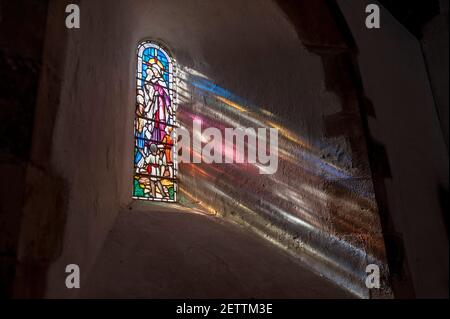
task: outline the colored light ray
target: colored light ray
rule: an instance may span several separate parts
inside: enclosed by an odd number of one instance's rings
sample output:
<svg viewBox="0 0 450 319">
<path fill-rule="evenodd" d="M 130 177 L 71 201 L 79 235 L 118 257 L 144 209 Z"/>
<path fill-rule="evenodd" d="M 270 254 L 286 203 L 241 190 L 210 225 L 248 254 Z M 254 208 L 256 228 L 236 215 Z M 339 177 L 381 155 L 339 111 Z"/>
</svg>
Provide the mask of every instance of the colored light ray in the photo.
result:
<svg viewBox="0 0 450 319">
<path fill-rule="evenodd" d="M 308 194 L 314 197 L 307 202 L 316 203 L 314 206 L 317 210 L 317 202 L 322 202 L 325 204 L 331 200 L 339 202 L 339 200 L 322 191 L 315 189 L 308 185 L 301 185 L 301 190 L 296 190 L 292 187 L 280 181 L 274 183 L 275 194 L 281 198 L 297 204 L 299 207 L 295 211 L 304 219 L 303 222 L 308 221 L 308 224 L 320 229 L 322 228 L 318 221 L 310 217 L 314 216 L 313 209 L 305 200 L 306 198 L 304 194 Z M 293 220 L 300 217 L 292 214 L 292 212 L 287 212 L 280 210 L 280 208 L 274 206 L 273 209 L 277 211 L 287 219 Z M 215 191 L 225 197 L 228 197 L 222 190 L 213 185 L 208 188 Z M 209 175 L 209 174 L 193 165 L 190 169 L 196 170 L 204 174 Z M 231 178 L 229 182 L 230 186 L 234 184 Z M 300 201 L 297 199 L 301 196 L 304 200 Z M 350 226 L 354 226 L 355 221 L 350 224 Z M 272 207 L 272 203 L 267 203 L 270 207 Z M 234 200 L 230 196 L 228 200 Z M 361 207 L 355 207 L 356 210 Z M 346 208 L 351 209 L 351 206 Z M 215 175 L 216 174 L 212 174 L 211 177 Z M 281 194 L 288 194 L 286 195 L 279 195 Z M 355 227 L 348 227 L 351 229 Z"/>
<path fill-rule="evenodd" d="M 263 195 L 247 194 L 236 203 L 236 207 L 245 214 L 264 215 L 275 215 L 297 226 L 305 232 L 313 232 L 319 235 L 325 231 L 336 244 L 336 251 L 346 250 L 350 254 L 356 254 L 362 259 L 372 260 L 383 263 L 365 251 L 364 246 L 360 246 L 359 242 L 352 242 L 352 236 L 363 236 L 364 227 L 366 223 L 372 223 L 375 210 L 366 209 L 362 211 L 362 207 L 370 202 L 370 194 L 361 192 L 356 193 L 342 182 L 356 178 L 350 171 L 340 167 L 331 161 L 320 157 L 322 150 L 329 148 L 332 153 L 334 145 L 321 140 L 319 144 L 305 142 L 300 136 L 279 123 L 275 115 L 267 110 L 253 111 L 233 95 L 220 90 L 217 86 L 201 82 L 193 83 L 189 81 L 189 73 L 186 77 L 186 86 L 197 87 L 196 95 L 200 90 L 204 91 L 200 96 L 208 98 L 200 108 L 205 123 L 214 123 L 214 119 L 228 124 L 235 127 L 248 127 L 247 122 L 258 127 L 270 126 L 278 129 L 280 133 L 279 152 L 281 161 L 289 163 L 297 170 L 303 169 L 302 173 L 315 180 L 310 183 L 316 183 L 316 179 L 329 180 L 333 182 L 333 187 L 340 189 L 347 189 L 355 197 L 340 197 L 341 192 L 335 193 L 319 189 L 317 185 L 310 185 L 308 180 L 297 185 L 289 185 L 282 180 L 283 176 L 274 175 L 269 178 L 272 182 L 271 186 L 273 198 L 295 203 L 298 208 L 294 211 L 265 200 Z M 235 202 L 236 198 L 229 196 L 229 190 L 234 189 L 239 185 L 239 180 L 231 178 L 227 179 L 228 175 L 222 175 L 222 179 L 218 180 L 216 172 L 217 166 L 212 165 L 197 171 L 198 176 L 209 179 L 215 175 L 215 185 L 202 180 L 199 190 L 192 190 L 192 196 L 203 203 L 211 212 L 220 212 L 220 206 L 216 207 L 217 198 L 222 198 L 226 201 Z M 341 269 L 348 274 L 358 276 L 362 279 L 365 274 L 346 261 L 334 251 L 324 250 L 322 246 L 309 245 L 301 241 L 300 245 L 307 250 L 309 255 L 314 256 L 325 264 L 333 265 L 336 269 Z M 332 235 L 329 229 L 320 224 L 320 218 L 324 218 L 321 212 L 317 211 L 318 207 L 325 211 L 330 202 L 344 208 L 337 211 L 333 221 L 335 228 L 346 230 Z M 234 164 L 225 165 L 244 174 L 238 178 L 248 178 L 249 172 L 244 165 Z M 255 232 L 260 232 L 262 236 L 276 244 L 281 244 L 276 239 L 268 237 L 266 233 L 255 227 Z M 215 191 L 217 195 L 214 201 L 205 197 L 204 194 Z M 383 250 L 382 243 L 372 242 L 371 246 Z M 340 281 L 331 273 L 327 276 L 336 281 Z M 190 180 L 189 172 L 185 171 L 184 178 Z M 343 233 L 352 234 L 347 240 Z M 195 101 L 198 96 L 192 95 L 191 100 Z M 351 282 L 344 283 L 351 288 Z M 321 273 L 327 273 L 325 268 Z M 318 214 L 316 221 L 314 214 Z M 256 208 L 253 203 L 258 203 Z M 356 288 L 355 293 L 360 292 Z"/>
<path fill-rule="evenodd" d="M 352 265 L 345 265 L 338 261 L 333 259 L 329 254 L 329 252 L 320 251 L 312 246 L 302 243 L 302 250 L 307 251 L 310 255 L 319 260 L 333 266 L 349 272 L 353 271 Z M 296 222 L 302 227 L 307 227 L 311 230 L 315 230 L 314 227 L 304 222 L 298 223 L 299 218 L 290 218 L 288 213 L 268 202 L 263 201 L 262 206 L 264 211 L 271 214 L 275 211 L 282 215 L 286 215 L 289 220 Z M 336 250 L 339 246 L 343 247 L 340 249 L 350 250 L 354 255 L 357 250 L 359 256 L 364 256 L 365 252 L 359 248 L 339 238 L 335 238 L 334 240 L 337 245 Z M 211 189 L 226 200 L 231 201 L 233 200 L 233 198 L 220 189 L 216 187 L 216 185 L 208 183 L 204 183 L 204 188 Z M 216 213 L 219 209 L 202 201 L 201 206 L 207 209 L 211 213 Z M 244 205 L 240 204 L 239 207 L 244 208 L 246 212 L 252 211 Z M 336 279 L 332 273 L 326 276 L 331 279 Z M 200 198 L 192 196 L 191 197 L 197 200 L 201 200 Z M 265 236 L 263 237 L 272 241 L 270 237 Z M 270 208 L 269 210 L 265 209 L 266 205 Z"/>
<path fill-rule="evenodd" d="M 279 153 L 282 158 L 288 159 L 292 162 L 298 162 L 299 160 L 311 163 L 311 171 L 324 177 L 324 178 L 333 180 L 338 179 L 342 180 L 345 179 L 351 179 L 355 176 L 350 175 L 341 168 L 340 168 L 333 163 L 323 160 L 317 155 L 307 151 L 304 149 L 291 149 L 287 150 L 283 147 L 279 147 Z M 210 112 L 212 116 L 221 117 L 221 120 L 232 126 L 237 127 L 242 126 L 240 123 L 216 110 L 210 109 L 206 111 L 207 115 Z M 294 141 L 297 145 L 301 144 L 305 145 L 305 143 L 288 131 L 276 125 L 277 129 L 281 129 L 282 134 L 279 145 L 284 145 L 283 136 L 288 136 L 290 141 Z M 360 194 L 368 198 L 371 195 L 367 193 L 362 193 Z M 342 186 L 347 188 L 349 186 L 342 183 L 342 181 L 337 181 L 342 184 Z M 364 190 L 359 189 L 358 192 L 362 192 Z M 256 124 L 261 124 L 260 122 Z"/>
<path fill-rule="evenodd" d="M 216 98 L 220 101 L 227 104 L 228 105 L 232 107 L 241 112 L 247 112 L 247 109 L 236 103 L 232 101 L 218 95 L 215 95 Z"/>
<path fill-rule="evenodd" d="M 311 166 L 316 168 L 312 170 L 316 173 L 322 171 L 325 173 L 324 178 L 331 179 L 350 179 L 355 177 L 347 174 L 342 169 L 331 163 L 322 160 L 319 156 L 309 153 L 302 149 L 286 150 L 280 146 L 279 151 L 280 156 L 290 160 L 292 162 L 298 162 L 299 160 L 306 161 L 314 165 Z M 289 131 L 271 123 L 271 126 L 277 128 L 282 133 L 282 137 L 287 137 L 290 141 L 294 141 L 298 145 L 306 146 L 306 143 L 295 137 Z M 207 111 L 215 116 L 221 116 L 221 120 L 231 126 L 238 127 L 242 126 L 237 121 L 215 110 Z M 192 114 L 190 118 L 205 122 L 205 119 Z M 279 145 L 283 145 L 285 143 L 281 139 Z"/>
<path fill-rule="evenodd" d="M 312 164 L 312 167 L 316 167 L 316 169 L 309 169 L 312 173 L 320 175 L 327 179 L 350 179 L 354 177 L 349 175 L 341 169 L 337 167 L 333 164 L 326 162 L 322 160 L 317 156 L 300 149 L 296 150 L 290 150 L 288 151 L 282 147 L 279 147 L 279 153 L 282 158 L 288 159 L 292 162 L 297 162 L 300 160 L 308 162 Z M 231 125 L 239 127 L 239 123 L 224 115 L 217 111 L 209 111 L 214 115 L 218 116 L 222 116 L 222 120 Z M 191 115 L 191 118 L 203 122 L 201 123 L 205 122 L 204 118 L 195 115 Z M 283 145 L 284 143 L 281 139 L 279 145 Z M 208 142 L 204 140 L 202 135 L 202 142 Z M 299 140 L 296 138 L 296 142 L 298 145 Z M 200 135 L 196 137 L 200 138 Z M 279 127 L 276 128 L 280 129 Z M 292 140 L 293 138 L 289 139 Z"/>
<path fill-rule="evenodd" d="M 207 204 L 203 201 L 199 199 L 191 193 L 184 189 L 180 189 L 180 193 L 181 193 L 191 200 L 199 205 L 210 215 L 217 215 L 217 210 L 212 206 Z"/>
<path fill-rule="evenodd" d="M 350 273 L 354 271 L 353 265 L 348 265 L 332 258 L 332 253 L 321 251 L 314 247 L 303 242 L 300 249 L 307 253 L 315 259 L 334 267 Z M 269 207 L 270 209 L 262 208 L 269 214 L 273 214 L 274 211 L 278 213 L 287 220 L 294 223 L 298 226 L 305 229 L 310 232 L 315 232 L 317 237 L 321 232 L 315 227 L 303 221 L 299 218 L 292 216 L 271 203 L 263 200 L 263 205 L 260 207 Z M 337 251 L 339 247 L 344 250 L 349 251 L 353 254 L 356 253 L 362 257 L 366 256 L 366 252 L 360 248 L 349 243 L 340 239 L 342 238 L 334 237 L 333 241 L 336 246 Z M 217 214 L 219 209 L 211 205 L 207 204 L 199 198 L 192 194 L 186 191 L 183 191 L 184 194 L 189 194 L 189 197 L 194 200 L 199 202 L 201 206 L 207 209 L 210 214 Z M 226 200 L 232 200 L 234 199 L 213 184 L 206 182 L 205 184 L 205 188 L 211 189 L 219 196 Z M 251 227 L 256 231 L 262 234 L 264 238 L 278 245 L 282 244 L 281 243 L 263 233 L 255 227 Z M 255 211 L 240 203 L 238 206 L 247 212 L 257 215 Z M 336 279 L 334 273 L 328 273 L 325 270 L 325 275 L 330 279 Z M 373 262 L 381 262 L 378 260 L 373 258 Z M 357 294 L 358 290 L 353 292 Z M 280 232 L 284 232 L 281 229 Z"/>
<path fill-rule="evenodd" d="M 335 164 L 322 160 L 319 156 L 307 151 L 304 149 L 295 149 L 289 148 L 289 151 L 283 146 L 285 143 L 281 137 L 279 144 L 279 154 L 282 159 L 288 160 L 292 163 L 301 161 L 303 164 L 310 163 L 309 169 L 306 165 L 302 165 L 304 169 L 308 170 L 312 173 L 319 175 L 328 180 L 336 180 L 343 187 L 348 189 L 348 185 L 344 184 L 342 181 L 354 178 L 354 176 L 348 174 L 343 169 L 336 166 Z M 229 125 L 236 127 L 242 126 L 236 121 L 218 111 L 209 109 L 206 113 L 210 113 L 216 117 L 221 117 L 221 120 Z M 356 191 L 362 196 L 369 198 L 370 194 L 361 189 L 356 189 Z M 208 122 L 202 117 L 202 122 Z M 191 118 L 195 118 L 195 115 L 191 115 Z M 264 170 L 265 168 L 258 166 Z"/>
</svg>

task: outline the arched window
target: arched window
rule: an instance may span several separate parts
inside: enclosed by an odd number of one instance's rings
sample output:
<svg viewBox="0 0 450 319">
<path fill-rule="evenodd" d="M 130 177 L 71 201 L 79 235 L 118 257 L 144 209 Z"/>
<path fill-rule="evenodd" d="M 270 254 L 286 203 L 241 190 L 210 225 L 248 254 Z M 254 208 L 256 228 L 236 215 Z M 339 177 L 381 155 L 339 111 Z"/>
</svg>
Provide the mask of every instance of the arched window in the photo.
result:
<svg viewBox="0 0 450 319">
<path fill-rule="evenodd" d="M 145 41 L 138 46 L 137 53 L 138 60 L 135 123 L 134 132 L 135 140 L 133 198 L 155 201 L 175 202 L 177 198 L 177 165 L 175 147 L 176 138 L 175 134 L 176 120 L 175 114 L 176 108 L 176 62 L 169 54 L 167 49 L 152 41 Z"/>
</svg>

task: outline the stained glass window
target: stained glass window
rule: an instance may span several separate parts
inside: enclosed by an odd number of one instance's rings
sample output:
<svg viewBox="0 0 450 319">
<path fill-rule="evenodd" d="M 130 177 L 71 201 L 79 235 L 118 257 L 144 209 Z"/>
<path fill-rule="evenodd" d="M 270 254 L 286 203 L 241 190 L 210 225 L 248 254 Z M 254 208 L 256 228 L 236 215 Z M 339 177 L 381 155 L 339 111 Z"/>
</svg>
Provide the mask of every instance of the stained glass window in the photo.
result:
<svg viewBox="0 0 450 319">
<path fill-rule="evenodd" d="M 168 50 L 156 43 L 147 41 L 140 44 L 137 50 L 138 63 L 137 68 L 137 82 L 135 124 L 134 130 L 135 138 L 133 191 L 133 198 L 155 201 L 175 202 L 177 198 L 177 164 L 175 148 L 176 136 L 175 137 L 176 119 L 175 115 L 176 107 L 176 64 L 173 58 L 168 54 Z"/>
</svg>

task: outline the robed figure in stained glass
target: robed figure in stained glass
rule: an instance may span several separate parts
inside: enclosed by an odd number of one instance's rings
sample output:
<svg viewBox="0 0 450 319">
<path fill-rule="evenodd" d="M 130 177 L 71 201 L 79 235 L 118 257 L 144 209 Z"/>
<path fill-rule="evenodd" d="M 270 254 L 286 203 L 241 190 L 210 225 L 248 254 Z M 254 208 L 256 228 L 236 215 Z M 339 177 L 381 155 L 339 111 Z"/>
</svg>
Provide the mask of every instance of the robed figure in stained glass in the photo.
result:
<svg viewBox="0 0 450 319">
<path fill-rule="evenodd" d="M 172 123 L 172 108 L 167 84 L 161 76 L 163 69 L 162 65 L 156 58 L 152 58 L 147 65 L 150 66 L 146 69 L 147 76 L 145 80 L 144 91 L 144 99 L 145 103 L 144 116 L 153 119 L 151 131 L 152 131 L 152 139 L 161 142 L 165 134 L 166 123 Z"/>
<path fill-rule="evenodd" d="M 134 197 L 151 200 L 168 201 L 176 201 L 176 181 L 175 176 L 176 170 L 174 158 L 174 140 L 172 136 L 175 120 L 174 108 L 173 67 L 173 62 L 164 50 L 152 43 L 144 43 L 148 47 L 138 51 L 138 75 L 137 100 L 135 127 L 135 160 Z"/>
</svg>

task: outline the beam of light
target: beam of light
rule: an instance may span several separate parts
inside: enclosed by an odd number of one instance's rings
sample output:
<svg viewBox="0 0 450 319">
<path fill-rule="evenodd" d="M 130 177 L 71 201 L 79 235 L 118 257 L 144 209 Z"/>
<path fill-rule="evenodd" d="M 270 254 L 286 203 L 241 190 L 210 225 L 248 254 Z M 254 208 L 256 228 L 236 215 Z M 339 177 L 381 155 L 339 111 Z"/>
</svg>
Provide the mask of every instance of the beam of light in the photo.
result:
<svg viewBox="0 0 450 319">
<path fill-rule="evenodd" d="M 301 249 L 306 252 L 317 261 L 319 260 L 324 263 L 350 273 L 354 271 L 351 264 L 344 263 L 332 258 L 338 253 L 330 254 L 331 253 L 316 248 L 305 242 L 300 241 Z M 284 211 L 279 207 L 267 201 L 263 200 L 263 203 L 259 209 L 264 211 L 268 214 L 278 213 L 282 217 L 301 228 L 305 228 L 305 231 L 315 233 L 317 238 L 322 233 L 315 227 L 310 224 L 306 223 L 299 218 L 295 217 Z M 366 252 L 360 248 L 353 245 L 345 241 L 340 238 L 334 237 L 335 249 L 337 251 L 347 251 L 352 254 L 358 254 L 362 258 L 366 258 Z M 214 184 L 207 182 L 205 182 L 202 188 L 214 190 L 215 194 L 227 201 L 231 201 L 234 199 Z M 200 205 L 207 208 L 208 212 L 213 213 L 217 213 L 217 208 L 207 204 L 195 196 L 194 200 L 201 201 Z M 255 211 L 240 203 L 238 207 L 242 208 L 245 212 L 255 215 L 259 215 Z M 331 280 L 336 280 L 335 275 L 324 270 L 324 275 Z M 276 243 L 279 245 L 280 243 L 264 234 L 264 238 Z M 380 262 L 379 260 L 373 259 L 373 262 Z M 283 233 L 283 230 L 278 230 L 278 232 Z M 363 274 L 358 275 L 363 277 Z"/>
<path fill-rule="evenodd" d="M 297 136 L 287 129 L 269 120 L 266 123 L 270 126 L 277 129 L 281 134 L 284 137 L 303 148 L 308 149 L 306 150 L 311 150 L 311 146 L 307 144 L 307 143 L 299 139 Z"/>
<path fill-rule="evenodd" d="M 376 204 L 373 199 L 373 190 L 363 184 L 358 184 L 358 171 L 343 166 L 348 162 L 324 158 L 321 154 L 335 154 L 341 149 L 330 140 L 305 140 L 300 132 L 288 126 L 270 111 L 255 107 L 250 103 L 214 83 L 206 76 L 191 69 L 185 69 L 181 80 L 184 94 L 189 97 L 185 104 L 180 104 L 179 117 L 180 125 L 192 131 L 192 118 L 201 118 L 203 127 L 217 127 L 223 133 L 225 127 L 273 127 L 279 130 L 279 158 L 278 173 L 271 175 L 258 175 L 259 168 L 266 169 L 262 164 L 239 164 L 235 163 L 218 165 L 196 164 L 180 164 L 179 176 L 180 182 L 180 193 L 208 214 L 224 215 L 231 219 L 235 219 L 251 228 L 258 234 L 303 260 L 321 274 L 363 298 L 368 295 L 364 285 L 365 269 L 360 268 L 362 264 L 369 262 L 386 265 L 383 240 L 380 234 Z"/>
<path fill-rule="evenodd" d="M 234 94 L 227 90 L 210 81 L 206 78 L 202 78 L 190 75 L 189 79 L 189 83 L 193 86 L 206 92 L 208 92 L 218 96 L 220 96 L 226 99 L 231 100 L 239 101 L 240 104 L 244 103 L 244 101 Z"/>
<path fill-rule="evenodd" d="M 274 114 L 267 110 L 263 108 L 262 107 L 261 111 L 263 114 L 272 118 L 276 117 L 275 116 Z"/>
<path fill-rule="evenodd" d="M 196 197 L 191 193 L 187 191 L 184 189 L 180 189 L 180 192 L 184 194 L 187 198 L 201 206 L 209 215 L 213 215 L 213 216 L 217 215 L 217 212 L 214 207 L 207 204 Z"/>
<path fill-rule="evenodd" d="M 227 99 L 223 97 L 216 95 L 215 97 L 220 101 L 236 109 L 241 112 L 247 112 L 247 110 L 243 107 L 238 104 Z"/>
</svg>

